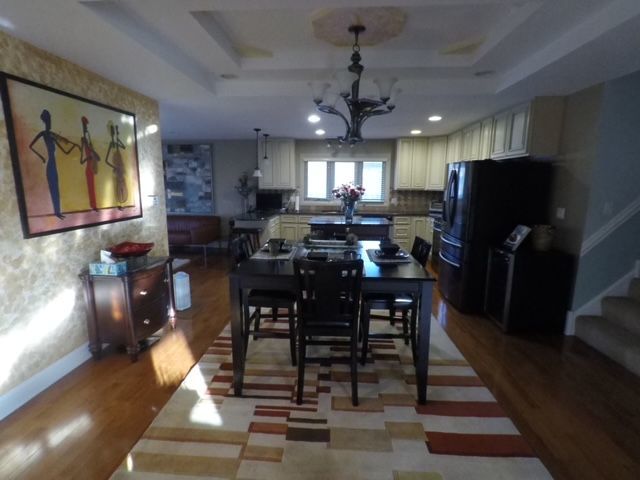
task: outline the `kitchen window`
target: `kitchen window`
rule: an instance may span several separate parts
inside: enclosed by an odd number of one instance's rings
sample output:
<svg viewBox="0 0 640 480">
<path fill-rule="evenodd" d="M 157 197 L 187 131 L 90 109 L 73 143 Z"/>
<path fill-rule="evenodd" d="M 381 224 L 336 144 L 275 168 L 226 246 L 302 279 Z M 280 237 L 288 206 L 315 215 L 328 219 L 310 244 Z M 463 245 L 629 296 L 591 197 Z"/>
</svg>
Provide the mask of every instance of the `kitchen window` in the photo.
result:
<svg viewBox="0 0 640 480">
<path fill-rule="evenodd" d="M 365 159 L 344 161 L 338 160 L 319 159 L 305 161 L 305 193 L 304 197 L 306 201 L 324 201 L 335 200 L 331 192 L 336 186 L 346 183 L 361 185 L 366 189 L 365 194 L 360 201 L 366 203 L 383 203 L 385 199 L 385 191 L 387 162 L 382 160 Z"/>
</svg>

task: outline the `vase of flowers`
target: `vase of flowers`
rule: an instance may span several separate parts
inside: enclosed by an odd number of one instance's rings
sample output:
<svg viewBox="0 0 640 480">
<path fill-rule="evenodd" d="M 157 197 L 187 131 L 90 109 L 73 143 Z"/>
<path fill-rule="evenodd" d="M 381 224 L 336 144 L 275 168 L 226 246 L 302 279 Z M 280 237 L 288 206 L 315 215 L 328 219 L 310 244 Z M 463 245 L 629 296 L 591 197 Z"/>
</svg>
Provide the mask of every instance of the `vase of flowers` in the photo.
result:
<svg viewBox="0 0 640 480">
<path fill-rule="evenodd" d="M 354 214 L 356 209 L 357 203 L 364 194 L 365 188 L 359 185 L 355 185 L 348 183 L 350 184 L 343 184 L 333 189 L 332 193 L 334 197 L 342 201 L 342 207 L 345 217 L 345 223 L 352 223 Z"/>
</svg>

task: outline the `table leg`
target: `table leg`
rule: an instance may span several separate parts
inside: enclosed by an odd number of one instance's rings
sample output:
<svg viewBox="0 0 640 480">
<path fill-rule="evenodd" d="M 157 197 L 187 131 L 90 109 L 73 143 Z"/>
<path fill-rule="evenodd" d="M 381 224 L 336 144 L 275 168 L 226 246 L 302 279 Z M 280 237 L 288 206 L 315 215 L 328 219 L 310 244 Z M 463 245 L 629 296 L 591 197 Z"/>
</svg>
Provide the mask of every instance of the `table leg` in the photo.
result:
<svg viewBox="0 0 640 480">
<path fill-rule="evenodd" d="M 433 282 L 422 282 L 420 301 L 420 312 L 418 320 L 418 342 L 416 366 L 416 379 L 418 398 L 418 404 L 425 404 L 427 397 L 428 364 L 429 359 L 431 314 Z"/>
<path fill-rule="evenodd" d="M 231 325 L 232 348 L 233 368 L 233 380 L 234 396 L 241 396 L 242 391 L 245 357 L 245 351 L 242 327 L 242 310 L 239 276 L 230 273 L 229 277 Z"/>
</svg>

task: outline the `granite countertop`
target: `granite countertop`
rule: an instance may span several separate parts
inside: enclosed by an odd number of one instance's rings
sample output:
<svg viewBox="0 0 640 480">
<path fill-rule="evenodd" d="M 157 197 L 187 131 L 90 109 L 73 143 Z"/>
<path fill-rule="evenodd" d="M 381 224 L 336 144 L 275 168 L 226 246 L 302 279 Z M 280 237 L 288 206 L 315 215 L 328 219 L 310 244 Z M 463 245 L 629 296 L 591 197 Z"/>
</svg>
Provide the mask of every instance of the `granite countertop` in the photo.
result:
<svg viewBox="0 0 640 480">
<path fill-rule="evenodd" d="M 346 225 L 344 216 L 332 215 L 325 215 L 323 216 L 316 216 L 311 218 L 308 223 L 310 225 Z M 352 225 L 369 225 L 382 226 L 393 225 L 393 222 L 383 217 L 364 217 L 356 215 L 353 219 Z"/>
<path fill-rule="evenodd" d="M 306 209 L 302 209 L 298 212 L 282 212 L 278 210 L 268 211 L 256 211 L 240 215 L 234 217 L 235 220 L 242 221 L 266 221 L 275 216 L 280 214 L 297 215 L 310 215 L 316 217 L 323 217 L 334 218 L 343 216 L 343 213 L 336 211 L 323 211 L 325 212 L 311 211 Z M 427 210 L 419 211 L 405 211 L 401 212 L 395 211 L 387 211 L 381 212 L 364 210 L 357 213 L 357 217 L 372 219 L 399 216 L 428 216 Z"/>
</svg>

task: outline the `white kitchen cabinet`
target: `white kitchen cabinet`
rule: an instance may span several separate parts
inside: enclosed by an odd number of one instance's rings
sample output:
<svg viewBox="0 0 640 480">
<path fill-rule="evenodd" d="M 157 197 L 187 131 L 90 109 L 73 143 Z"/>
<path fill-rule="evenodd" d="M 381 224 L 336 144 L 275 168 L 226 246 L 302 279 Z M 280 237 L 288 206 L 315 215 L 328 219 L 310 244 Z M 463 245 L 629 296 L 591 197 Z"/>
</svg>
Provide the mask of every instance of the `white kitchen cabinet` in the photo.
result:
<svg viewBox="0 0 640 480">
<path fill-rule="evenodd" d="M 263 230 L 260 239 L 261 244 L 265 244 L 270 238 L 280 238 L 280 215 L 275 216 L 270 218 Z"/>
<path fill-rule="evenodd" d="M 423 216 L 394 216 L 393 220 L 394 224 L 392 237 L 394 242 L 398 244 L 405 251 L 410 252 L 415 238 L 417 236 L 427 239 L 428 232 L 427 217 Z"/>
<path fill-rule="evenodd" d="M 281 238 L 284 238 L 289 241 L 293 242 L 297 241 L 297 234 L 298 236 L 297 227 L 297 215 L 280 215 L 280 230 Z"/>
<path fill-rule="evenodd" d="M 397 144 L 394 178 L 394 188 L 397 190 L 425 190 L 427 187 L 427 146 L 428 142 L 426 138 L 416 138 L 414 139 L 398 139 Z"/>
<path fill-rule="evenodd" d="M 448 136 L 447 141 L 446 162 L 447 164 L 456 162 L 460 160 L 462 152 L 461 153 L 462 139 L 462 131 L 458 131 Z"/>
<path fill-rule="evenodd" d="M 478 160 L 480 156 L 481 123 L 479 122 L 465 128 L 462 132 L 462 151 L 461 160 Z"/>
<path fill-rule="evenodd" d="M 558 153 L 564 110 L 564 97 L 537 97 L 529 103 L 517 106 L 493 116 L 493 137 L 491 158 L 500 159 L 528 155 L 534 157 L 552 157 Z"/>
<path fill-rule="evenodd" d="M 431 217 L 427 217 L 426 221 L 427 223 L 427 230 L 426 235 L 424 238 L 428 243 L 433 244 L 434 221 L 435 220 Z"/>
<path fill-rule="evenodd" d="M 264 143 L 260 146 L 259 163 L 262 175 L 259 179 L 259 189 L 296 189 L 295 162 L 295 144 L 293 139 L 272 139 L 267 142 L 267 159 L 264 159 Z"/>
<path fill-rule="evenodd" d="M 493 118 L 487 118 L 481 122 L 480 137 L 480 144 L 479 159 L 487 159 L 491 157 L 492 150 L 493 130 Z"/>
<path fill-rule="evenodd" d="M 310 234 L 310 225 L 307 224 L 313 216 L 299 215 L 298 217 L 297 232 L 297 241 L 302 241 L 306 235 Z"/>
<path fill-rule="evenodd" d="M 428 141 L 427 152 L 427 173 L 426 190 L 444 190 L 445 181 L 447 146 L 447 137 L 442 136 L 440 137 L 430 137 Z"/>
</svg>

